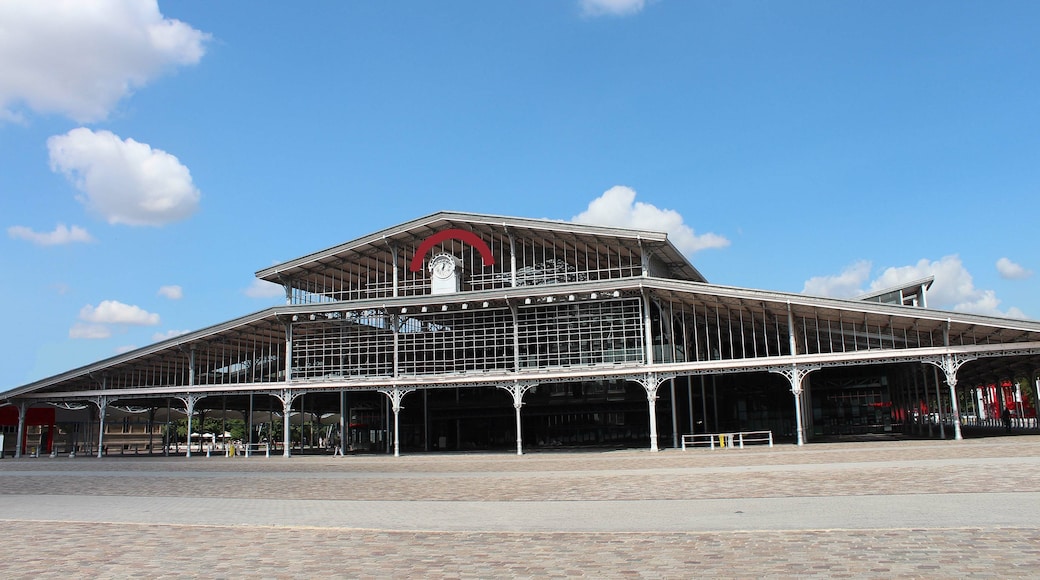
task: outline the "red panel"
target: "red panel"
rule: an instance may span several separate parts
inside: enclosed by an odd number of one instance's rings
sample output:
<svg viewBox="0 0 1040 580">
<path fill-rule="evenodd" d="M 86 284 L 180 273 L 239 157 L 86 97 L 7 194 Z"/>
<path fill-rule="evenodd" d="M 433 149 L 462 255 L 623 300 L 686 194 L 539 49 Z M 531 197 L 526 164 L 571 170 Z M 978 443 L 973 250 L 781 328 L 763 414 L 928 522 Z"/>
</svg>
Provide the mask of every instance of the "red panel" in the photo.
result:
<svg viewBox="0 0 1040 580">
<path fill-rule="evenodd" d="M 448 239 L 456 239 L 468 243 L 480 252 L 484 266 L 494 265 L 495 261 L 493 254 L 485 242 L 473 232 L 459 229 L 448 229 L 433 234 L 422 242 L 416 252 L 410 264 L 410 271 L 416 272 L 422 269 L 422 262 L 427 252 L 436 244 Z"/>
<path fill-rule="evenodd" d="M 26 425 L 53 425 L 55 422 L 55 408 L 51 407 L 35 407 L 27 409 L 26 416 Z M 8 405 L 0 408 L 0 425 L 13 426 L 17 426 L 18 422 L 18 409 L 13 405 Z"/>
</svg>

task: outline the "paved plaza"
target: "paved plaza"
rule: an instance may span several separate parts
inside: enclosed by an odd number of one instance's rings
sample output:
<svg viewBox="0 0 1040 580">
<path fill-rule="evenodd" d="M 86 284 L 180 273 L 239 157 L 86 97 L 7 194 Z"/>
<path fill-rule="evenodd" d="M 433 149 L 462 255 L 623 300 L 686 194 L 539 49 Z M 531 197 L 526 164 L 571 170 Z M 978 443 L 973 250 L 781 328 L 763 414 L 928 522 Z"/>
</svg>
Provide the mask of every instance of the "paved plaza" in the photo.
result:
<svg viewBox="0 0 1040 580">
<path fill-rule="evenodd" d="M 305 578 L 690 577 L 764 578 L 817 577 L 888 578 L 1040 578 L 1040 435 L 952 440 L 879 441 L 757 447 L 738 450 L 595 451 L 512 454 L 430 454 L 391 456 L 213 457 L 6 458 L 0 461 L 0 518 L 6 550 L 0 565 L 0 578 L 106 577 Z"/>
</svg>

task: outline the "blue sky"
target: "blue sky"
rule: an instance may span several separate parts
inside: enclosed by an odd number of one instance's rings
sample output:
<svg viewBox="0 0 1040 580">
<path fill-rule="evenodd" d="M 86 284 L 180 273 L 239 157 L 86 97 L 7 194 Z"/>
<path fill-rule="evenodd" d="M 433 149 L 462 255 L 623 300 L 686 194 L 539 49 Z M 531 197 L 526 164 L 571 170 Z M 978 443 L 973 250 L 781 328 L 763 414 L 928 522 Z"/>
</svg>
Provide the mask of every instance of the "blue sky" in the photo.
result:
<svg viewBox="0 0 1040 580">
<path fill-rule="evenodd" d="M 91 1 L 0 0 L 0 300 L 7 304 L 0 391 L 278 303 L 283 299 L 253 282 L 256 270 L 442 209 L 664 229 L 711 282 L 844 298 L 933 274 L 932 307 L 1033 319 L 1039 318 L 1037 219 L 1040 205 L 1040 2 L 844 1 L 545 0 L 422 2 Z"/>
</svg>

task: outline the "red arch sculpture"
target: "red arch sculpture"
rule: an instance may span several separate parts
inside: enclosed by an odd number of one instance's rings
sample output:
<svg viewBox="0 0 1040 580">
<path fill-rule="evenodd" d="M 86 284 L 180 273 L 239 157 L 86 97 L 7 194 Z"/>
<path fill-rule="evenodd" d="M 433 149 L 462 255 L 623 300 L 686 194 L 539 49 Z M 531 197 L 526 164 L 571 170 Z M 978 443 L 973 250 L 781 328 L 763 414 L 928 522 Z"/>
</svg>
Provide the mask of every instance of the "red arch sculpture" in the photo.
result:
<svg viewBox="0 0 1040 580">
<path fill-rule="evenodd" d="M 478 236 L 474 232 L 458 229 L 448 229 L 436 233 L 425 239 L 418 248 L 410 264 L 410 271 L 416 272 L 422 269 L 423 259 L 432 247 L 441 242 L 448 239 L 456 239 L 468 243 L 480 252 L 484 266 L 494 265 L 495 259 L 488 245 Z"/>
</svg>

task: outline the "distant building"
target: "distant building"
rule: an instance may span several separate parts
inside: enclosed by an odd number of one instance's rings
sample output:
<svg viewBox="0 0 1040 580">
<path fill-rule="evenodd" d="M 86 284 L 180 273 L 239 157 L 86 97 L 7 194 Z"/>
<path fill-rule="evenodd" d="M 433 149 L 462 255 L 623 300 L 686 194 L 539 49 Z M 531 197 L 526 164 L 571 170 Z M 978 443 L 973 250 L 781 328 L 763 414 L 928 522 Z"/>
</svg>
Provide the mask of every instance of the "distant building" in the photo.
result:
<svg viewBox="0 0 1040 580">
<path fill-rule="evenodd" d="M 440 212 L 259 271 L 256 277 L 285 287 L 286 304 L 250 314 L 0 393 L 8 449 L 20 453 L 132 453 L 182 450 L 168 426 L 184 418 L 193 450 L 218 448 L 228 433 L 193 433 L 204 416 L 244 420 L 253 453 L 263 441 L 285 455 L 300 451 L 530 449 L 570 446 L 675 446 L 682 434 L 765 430 L 799 444 L 814 437 L 920 430 L 927 424 L 949 428 L 958 439 L 963 418 L 984 418 L 998 392 L 987 388 L 1024 373 L 1034 379 L 1040 366 L 1040 323 L 928 309 L 926 298 L 931 278 L 850 301 L 709 284 L 663 233 L 467 213 Z M 1022 414 L 1030 413 L 1032 396 L 1018 396 Z"/>
</svg>

